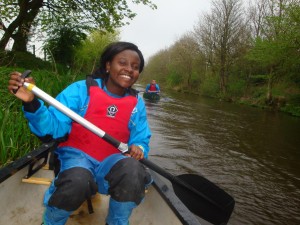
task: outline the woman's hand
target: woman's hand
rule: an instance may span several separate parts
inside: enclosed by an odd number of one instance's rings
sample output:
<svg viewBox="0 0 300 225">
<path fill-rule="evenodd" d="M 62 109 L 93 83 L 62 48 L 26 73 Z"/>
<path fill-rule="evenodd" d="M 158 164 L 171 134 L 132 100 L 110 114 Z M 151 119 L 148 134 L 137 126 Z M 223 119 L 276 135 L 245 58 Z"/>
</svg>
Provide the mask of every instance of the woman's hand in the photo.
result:
<svg viewBox="0 0 300 225">
<path fill-rule="evenodd" d="M 130 151 L 130 152 L 124 155 L 130 156 L 136 159 L 137 160 L 143 159 L 144 157 L 144 153 L 141 148 L 135 145 L 133 145 L 129 147 Z"/>
<path fill-rule="evenodd" d="M 9 92 L 13 94 L 20 99 L 25 102 L 31 102 L 34 98 L 34 94 L 30 91 L 23 87 L 24 82 L 33 83 L 33 84 L 35 83 L 33 78 L 32 77 L 24 78 L 26 79 L 21 78 L 21 73 L 17 72 L 12 72 L 10 75 L 10 79 L 8 83 L 9 84 L 8 87 Z M 17 91 L 15 94 L 14 91 Z"/>
</svg>

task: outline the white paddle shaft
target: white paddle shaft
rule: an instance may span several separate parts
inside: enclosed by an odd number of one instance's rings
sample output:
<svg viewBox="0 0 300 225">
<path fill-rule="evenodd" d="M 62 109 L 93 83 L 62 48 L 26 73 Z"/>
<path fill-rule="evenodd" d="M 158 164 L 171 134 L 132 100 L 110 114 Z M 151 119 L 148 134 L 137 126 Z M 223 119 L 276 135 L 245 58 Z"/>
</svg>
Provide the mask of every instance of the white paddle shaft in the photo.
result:
<svg viewBox="0 0 300 225">
<path fill-rule="evenodd" d="M 111 144 L 115 146 L 123 153 L 127 152 L 128 150 L 128 145 L 124 143 L 118 141 L 104 132 L 104 131 L 73 111 L 58 101 L 54 98 L 43 91 L 35 85 L 27 82 L 26 83 L 25 81 L 24 86 L 25 87 L 32 92 L 38 97 L 54 107 L 69 117 L 73 120 L 80 124 L 84 127 L 91 131 L 95 134 L 101 138 L 108 140 Z"/>
</svg>

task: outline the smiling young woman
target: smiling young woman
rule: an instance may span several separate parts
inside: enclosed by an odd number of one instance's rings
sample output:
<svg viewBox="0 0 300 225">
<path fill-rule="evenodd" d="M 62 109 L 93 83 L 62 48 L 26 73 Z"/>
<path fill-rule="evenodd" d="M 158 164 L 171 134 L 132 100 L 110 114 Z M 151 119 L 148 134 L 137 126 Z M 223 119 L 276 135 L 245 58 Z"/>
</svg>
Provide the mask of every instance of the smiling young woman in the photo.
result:
<svg viewBox="0 0 300 225">
<path fill-rule="evenodd" d="M 44 199 L 45 211 L 42 223 L 62 225 L 66 223 L 71 213 L 75 210 L 85 201 L 87 197 L 98 192 L 102 194 L 110 195 L 109 208 L 106 223 L 110 225 L 127 225 L 132 211 L 143 200 L 145 193 L 145 188 L 152 182 L 152 178 L 142 164 L 137 161 L 148 156 L 151 133 L 149 128 L 144 101 L 132 87 L 137 80 L 144 67 L 144 58 L 137 46 L 128 42 L 115 42 L 106 47 L 101 56 L 99 68 L 85 80 L 75 82 L 62 91 L 56 98 L 60 102 L 95 125 L 102 128 L 109 134 L 122 142 L 127 143 L 130 149 L 130 154 L 123 154 L 115 147 L 107 143 L 67 116 L 63 114 L 52 106 L 46 107 L 43 101 L 22 87 L 24 82 L 34 83 L 33 78 L 21 78 L 20 73 L 16 72 L 11 73 L 8 88 L 10 92 L 23 101 L 23 108 L 25 116 L 28 120 L 31 131 L 41 139 L 48 142 L 53 139 L 60 140 L 58 147 L 55 151 L 58 157 L 59 171 L 54 181 L 46 192 Z"/>
</svg>

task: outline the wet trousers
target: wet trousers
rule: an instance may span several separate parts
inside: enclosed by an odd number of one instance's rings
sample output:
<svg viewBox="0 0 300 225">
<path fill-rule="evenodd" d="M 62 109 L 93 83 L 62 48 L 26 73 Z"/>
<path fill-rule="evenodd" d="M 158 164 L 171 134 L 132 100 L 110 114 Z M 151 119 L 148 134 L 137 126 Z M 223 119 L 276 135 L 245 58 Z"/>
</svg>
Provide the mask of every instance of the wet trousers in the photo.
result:
<svg viewBox="0 0 300 225">
<path fill-rule="evenodd" d="M 73 148 L 65 147 L 56 151 L 60 164 L 60 171 L 46 192 L 44 198 L 45 211 L 43 217 L 43 221 L 45 225 L 64 225 L 73 211 L 77 209 L 86 199 L 98 192 L 102 194 L 110 195 L 109 209 L 106 219 L 106 223 L 110 225 L 127 225 L 133 209 L 143 200 L 145 193 L 145 187 L 151 184 L 152 178 L 143 165 L 134 159 L 120 154 L 113 154 L 100 162 L 91 157 L 83 152 Z"/>
</svg>

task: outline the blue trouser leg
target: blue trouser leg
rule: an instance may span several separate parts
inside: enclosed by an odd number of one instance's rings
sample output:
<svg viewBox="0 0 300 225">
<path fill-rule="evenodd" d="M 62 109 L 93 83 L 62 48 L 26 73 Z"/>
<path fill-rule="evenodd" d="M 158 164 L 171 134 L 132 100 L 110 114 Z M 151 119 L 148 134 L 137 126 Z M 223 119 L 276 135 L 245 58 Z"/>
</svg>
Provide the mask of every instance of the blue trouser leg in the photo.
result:
<svg viewBox="0 0 300 225">
<path fill-rule="evenodd" d="M 45 193 L 44 199 L 45 211 L 43 217 L 43 221 L 45 225 L 64 225 L 67 221 L 72 212 L 85 200 L 86 189 L 87 189 L 86 185 L 81 186 L 87 182 L 85 178 L 90 177 L 92 180 L 92 175 L 91 170 L 92 164 L 89 160 L 85 155 L 85 154 L 79 151 L 71 149 L 64 149 L 64 151 L 59 153 L 59 158 L 61 161 L 61 169 L 58 175 L 52 183 L 49 188 Z M 78 200 L 78 196 L 83 196 L 82 199 Z M 66 193 L 66 187 L 70 190 Z M 62 187 L 65 190 L 61 191 Z"/>
<path fill-rule="evenodd" d="M 106 223 L 109 225 L 128 225 L 129 223 L 129 218 L 131 214 L 133 209 L 137 206 L 134 202 L 120 202 L 113 200 L 115 199 L 110 198 L 109 206 L 109 210 L 108 215 L 106 219 Z"/>
<path fill-rule="evenodd" d="M 59 209 L 55 207 L 46 206 L 45 213 L 44 211 L 43 221 L 45 225 L 63 225 L 67 223 L 68 218 L 72 212 L 67 211 L 60 209 Z"/>
</svg>

